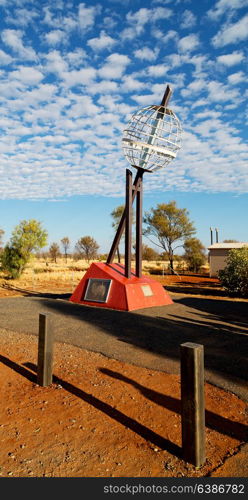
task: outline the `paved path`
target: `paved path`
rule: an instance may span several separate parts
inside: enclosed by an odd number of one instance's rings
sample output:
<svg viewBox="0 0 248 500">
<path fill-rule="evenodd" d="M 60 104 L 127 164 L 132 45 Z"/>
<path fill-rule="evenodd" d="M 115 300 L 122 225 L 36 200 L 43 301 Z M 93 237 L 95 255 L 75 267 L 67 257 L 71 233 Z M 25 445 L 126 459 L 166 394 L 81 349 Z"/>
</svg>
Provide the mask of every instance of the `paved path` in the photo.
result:
<svg viewBox="0 0 248 500">
<path fill-rule="evenodd" d="M 180 373 L 179 345 L 184 342 L 195 342 L 204 345 L 205 357 L 205 370 L 206 380 L 236 394 L 244 400 L 248 401 L 247 381 L 248 339 L 248 302 L 214 299 L 173 294 L 174 303 L 168 306 L 145 309 L 132 312 L 124 312 L 77 305 L 68 302 L 67 297 L 59 298 L 48 296 L 7 298 L 0 300 L 0 328 L 36 335 L 38 331 L 38 313 L 54 313 L 55 322 L 56 340 L 76 345 L 85 349 L 101 353 L 107 356 L 138 365 L 171 373 Z"/>
</svg>

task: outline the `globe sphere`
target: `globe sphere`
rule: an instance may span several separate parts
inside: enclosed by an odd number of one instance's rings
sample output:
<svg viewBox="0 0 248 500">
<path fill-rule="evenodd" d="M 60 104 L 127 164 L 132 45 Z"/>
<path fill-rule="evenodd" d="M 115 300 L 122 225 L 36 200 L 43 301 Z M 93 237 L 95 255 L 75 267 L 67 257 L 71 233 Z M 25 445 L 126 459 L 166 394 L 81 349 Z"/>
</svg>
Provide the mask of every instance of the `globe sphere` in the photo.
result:
<svg viewBox="0 0 248 500">
<path fill-rule="evenodd" d="M 178 151 L 181 147 L 182 128 L 179 120 L 173 111 L 160 105 L 160 106 L 153 105 L 141 109 L 135 113 L 132 117 L 123 133 L 122 142 L 122 147 L 125 157 L 131 166 L 152 172 L 165 167 L 176 157 Z"/>
</svg>

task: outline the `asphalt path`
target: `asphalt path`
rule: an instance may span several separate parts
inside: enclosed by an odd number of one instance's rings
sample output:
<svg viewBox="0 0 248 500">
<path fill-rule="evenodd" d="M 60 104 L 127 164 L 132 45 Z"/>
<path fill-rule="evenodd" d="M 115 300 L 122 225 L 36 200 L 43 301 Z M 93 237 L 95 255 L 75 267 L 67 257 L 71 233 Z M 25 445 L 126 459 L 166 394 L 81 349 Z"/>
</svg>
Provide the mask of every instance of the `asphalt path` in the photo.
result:
<svg viewBox="0 0 248 500">
<path fill-rule="evenodd" d="M 36 297 L 25 297 L 5 298 L 0 300 L 0 328 L 37 336 L 39 313 L 51 313 L 53 317 L 56 341 L 68 343 L 90 351 L 99 352 L 108 357 L 141 366 L 170 373 L 180 374 L 180 343 L 193 342 L 204 346 L 205 364 L 205 380 L 232 392 L 248 402 L 247 366 L 248 354 L 248 301 L 239 301 L 172 294 L 173 305 L 144 309 L 131 312 L 126 312 L 79 305 L 69 302 L 66 295 L 57 296 L 44 294 Z"/>
</svg>

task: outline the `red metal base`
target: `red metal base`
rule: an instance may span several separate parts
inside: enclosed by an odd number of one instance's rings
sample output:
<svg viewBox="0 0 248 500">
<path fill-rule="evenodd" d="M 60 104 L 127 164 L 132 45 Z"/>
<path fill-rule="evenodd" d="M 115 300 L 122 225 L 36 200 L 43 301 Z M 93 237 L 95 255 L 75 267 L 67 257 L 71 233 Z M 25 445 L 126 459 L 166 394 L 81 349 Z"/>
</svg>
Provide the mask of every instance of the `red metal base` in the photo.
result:
<svg viewBox="0 0 248 500">
<path fill-rule="evenodd" d="M 161 284 L 154 280 L 146 276 L 137 278 L 133 272 L 130 279 L 126 278 L 123 265 L 119 264 L 115 264 L 93 263 L 76 288 L 69 300 L 75 303 L 127 311 L 157 306 L 168 305 L 173 303 L 170 297 Z M 106 279 L 111 280 L 111 284 L 109 294 L 106 302 L 100 302 L 84 300 L 85 293 L 89 279 Z"/>
</svg>

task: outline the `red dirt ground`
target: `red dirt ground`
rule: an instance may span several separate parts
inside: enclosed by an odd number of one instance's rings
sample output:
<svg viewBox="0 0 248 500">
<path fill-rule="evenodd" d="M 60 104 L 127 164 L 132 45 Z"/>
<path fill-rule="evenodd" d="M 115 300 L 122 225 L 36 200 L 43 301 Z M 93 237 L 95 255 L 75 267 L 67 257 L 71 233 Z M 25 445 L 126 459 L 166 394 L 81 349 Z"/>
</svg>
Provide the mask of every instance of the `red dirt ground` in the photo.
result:
<svg viewBox="0 0 248 500">
<path fill-rule="evenodd" d="M 233 466 L 229 467 L 227 458 L 236 454 L 247 436 L 247 405 L 233 394 L 206 383 L 205 387 L 206 403 L 206 463 L 199 469 L 181 459 L 180 380 L 178 376 L 139 367 L 118 361 L 62 343 L 55 343 L 54 364 L 54 383 L 45 389 L 36 384 L 37 338 L 5 330 L 0 330 L 0 379 L 2 407 L 0 411 L 0 476 L 5 477 L 170 477 L 236 476 Z M 12 290 L 0 289 L 2 297 L 17 293 Z M 217 282 L 211 280 L 211 286 Z M 49 290 L 54 290 L 52 283 Z"/>
</svg>

